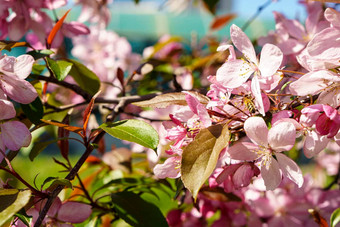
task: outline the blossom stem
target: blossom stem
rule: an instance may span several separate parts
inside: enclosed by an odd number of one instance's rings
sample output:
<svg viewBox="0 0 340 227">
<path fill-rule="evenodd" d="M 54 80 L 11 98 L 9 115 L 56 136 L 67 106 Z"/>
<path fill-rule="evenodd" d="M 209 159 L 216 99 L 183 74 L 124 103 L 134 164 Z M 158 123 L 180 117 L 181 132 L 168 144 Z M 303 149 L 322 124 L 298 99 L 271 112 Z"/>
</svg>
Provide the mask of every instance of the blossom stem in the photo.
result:
<svg viewBox="0 0 340 227">
<path fill-rule="evenodd" d="M 304 75 L 306 74 L 301 72 L 296 71 L 286 70 L 277 70 L 277 71 L 285 73 L 290 73 Z"/>
</svg>

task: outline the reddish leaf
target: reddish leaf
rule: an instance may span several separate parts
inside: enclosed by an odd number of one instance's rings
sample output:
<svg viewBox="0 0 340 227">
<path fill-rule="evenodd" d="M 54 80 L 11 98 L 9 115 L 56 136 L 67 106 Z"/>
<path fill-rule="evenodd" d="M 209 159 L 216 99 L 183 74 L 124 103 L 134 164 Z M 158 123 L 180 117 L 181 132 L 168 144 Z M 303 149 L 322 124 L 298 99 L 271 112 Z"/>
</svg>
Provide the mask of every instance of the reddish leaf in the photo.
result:
<svg viewBox="0 0 340 227">
<path fill-rule="evenodd" d="M 123 70 L 119 67 L 118 66 L 117 73 L 117 77 L 121 84 L 122 88 L 122 94 L 124 97 L 125 93 L 124 78 L 124 74 Z"/>
<path fill-rule="evenodd" d="M 41 121 L 47 124 L 56 126 L 61 127 L 69 131 L 70 131 L 74 132 L 78 134 L 82 137 L 83 137 L 82 130 L 83 132 L 83 128 L 74 126 L 72 126 L 58 122 L 54 121 L 47 120 L 41 119 Z"/>
<path fill-rule="evenodd" d="M 97 96 L 99 95 L 100 91 L 100 89 L 92 98 L 86 109 L 85 109 L 83 121 L 83 133 L 86 137 L 86 131 L 90 115 L 92 111 L 94 104 L 94 102 Z"/>
<path fill-rule="evenodd" d="M 327 222 L 324 217 L 321 216 L 319 212 L 313 209 L 309 209 L 308 211 L 312 216 L 315 222 L 321 227 L 329 227 L 328 223 Z"/>
<path fill-rule="evenodd" d="M 86 163 L 95 164 L 99 164 L 101 161 L 102 160 L 97 157 L 92 155 L 91 155 L 86 159 Z"/>
<path fill-rule="evenodd" d="M 47 43 L 49 47 L 50 47 L 57 33 L 60 29 L 66 17 L 70 11 L 72 9 L 69 9 L 64 15 L 55 25 L 51 31 L 47 39 Z"/>
<path fill-rule="evenodd" d="M 234 14 L 227 14 L 225 15 L 219 16 L 215 17 L 215 18 L 212 22 L 210 26 L 211 31 L 212 30 L 216 30 L 220 29 L 230 22 L 230 21 L 236 17 L 236 15 Z"/>
<path fill-rule="evenodd" d="M 103 136 L 98 143 L 98 148 L 97 149 L 99 153 L 103 155 L 105 152 L 105 141 Z"/>
<path fill-rule="evenodd" d="M 68 159 L 69 147 L 69 143 L 68 139 L 64 139 L 66 140 L 60 140 L 58 141 L 58 145 L 60 149 L 62 155 L 67 161 Z M 59 127 L 58 130 L 58 138 L 62 138 L 69 137 L 69 133 L 71 132 L 62 127 Z M 64 119 L 63 119 L 61 123 L 68 125 L 69 125 L 70 121 L 70 116 L 71 115 L 67 114 Z"/>
</svg>

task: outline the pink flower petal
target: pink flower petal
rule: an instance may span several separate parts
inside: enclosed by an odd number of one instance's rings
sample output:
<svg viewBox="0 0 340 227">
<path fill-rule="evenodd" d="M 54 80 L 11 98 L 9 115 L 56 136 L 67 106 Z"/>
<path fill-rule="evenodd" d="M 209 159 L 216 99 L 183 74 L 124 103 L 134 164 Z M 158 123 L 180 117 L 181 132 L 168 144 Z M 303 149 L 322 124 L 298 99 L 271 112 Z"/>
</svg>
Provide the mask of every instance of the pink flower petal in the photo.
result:
<svg viewBox="0 0 340 227">
<path fill-rule="evenodd" d="M 166 160 L 163 164 L 157 164 L 154 168 L 153 170 L 156 177 L 162 179 L 169 177 L 167 178 L 176 178 L 180 177 L 180 168 L 178 168 L 180 164 L 181 158 L 180 156 L 175 156 L 177 157 L 171 157 Z"/>
<path fill-rule="evenodd" d="M 13 103 L 7 100 L 0 99 L 0 120 L 8 119 L 12 118 L 16 116 L 16 112 L 14 108 Z"/>
<path fill-rule="evenodd" d="M 327 8 L 324 13 L 324 15 L 327 20 L 328 21 L 335 27 L 340 28 L 340 13 L 335 10 L 331 8 Z"/>
<path fill-rule="evenodd" d="M 55 217 L 62 204 L 61 205 L 61 201 L 58 196 L 52 204 L 47 214 L 50 217 Z M 36 211 L 40 212 L 43 208 L 45 205 L 47 201 L 47 199 L 41 200 L 40 198 L 36 197 L 35 198 L 35 203 L 36 201 L 35 207 L 34 207 Z"/>
<path fill-rule="evenodd" d="M 294 82 L 289 85 L 289 88 L 292 94 L 297 95 L 303 96 L 308 95 L 313 95 L 319 92 L 327 87 L 332 83 L 330 82 L 338 82 L 340 79 L 336 74 L 327 70 L 319 70 L 321 71 L 307 73 Z"/>
<path fill-rule="evenodd" d="M 296 130 L 295 125 L 289 122 L 280 122 L 271 128 L 268 133 L 268 140 L 270 147 L 276 151 L 287 151 L 291 149 L 294 146 L 296 137 Z"/>
<path fill-rule="evenodd" d="M 256 64 L 256 66 L 258 62 L 257 61 L 256 54 L 253 46 L 251 42 L 247 36 L 239 27 L 234 24 L 233 24 L 230 29 L 230 36 L 233 43 L 239 51 L 241 51 L 245 57 L 251 61 L 251 62 Z"/>
<path fill-rule="evenodd" d="M 234 185 L 236 189 L 240 189 L 239 188 L 248 186 L 251 182 L 251 179 L 255 176 L 253 175 L 258 175 L 259 173 L 256 174 L 257 171 L 259 171 L 255 165 L 254 168 L 256 168 L 254 172 L 253 166 L 251 166 L 251 164 L 244 163 L 246 164 L 241 165 L 235 172 L 232 179 L 233 179 Z"/>
<path fill-rule="evenodd" d="M 229 157 L 236 160 L 240 160 L 251 161 L 256 160 L 258 157 L 257 153 L 255 151 L 259 149 L 260 148 L 256 145 L 252 143 L 244 142 L 239 142 L 235 144 L 227 149 L 227 153 L 231 156 Z"/>
<path fill-rule="evenodd" d="M 264 117 L 265 115 L 264 105 L 263 101 L 260 86 L 259 81 L 257 76 L 254 76 L 251 82 L 251 89 L 252 93 L 255 98 L 255 103 L 258 110 Z"/>
<path fill-rule="evenodd" d="M 17 57 L 15 62 L 14 65 L 13 70 L 17 77 L 21 79 L 24 79 L 28 77 L 32 70 L 33 62 L 34 64 L 34 59 L 32 56 L 28 55 L 22 55 L 18 57 Z"/>
<path fill-rule="evenodd" d="M 266 185 L 266 190 L 272 190 L 276 189 L 279 185 L 281 183 L 282 179 L 281 173 L 279 169 L 279 165 L 276 160 L 272 157 L 269 157 L 268 161 L 267 161 L 266 165 L 263 165 L 263 160 L 262 162 L 261 171 L 261 175 L 264 181 L 265 187 Z"/>
<path fill-rule="evenodd" d="M 301 170 L 297 164 L 291 159 L 286 156 L 286 155 L 279 153 L 275 153 L 277 159 L 281 170 L 284 176 L 288 177 L 291 180 L 298 185 L 299 188 L 302 187 L 304 181 L 303 176 Z"/>
<path fill-rule="evenodd" d="M 3 142 L 8 149 L 13 150 L 18 150 L 22 147 L 28 147 L 31 141 L 31 134 L 30 132 L 24 124 L 18 121 L 10 121 L 4 123 L 0 125 L 1 131 L 0 137 Z"/>
<path fill-rule="evenodd" d="M 251 117 L 247 119 L 244 124 L 244 129 L 247 135 L 252 142 L 258 145 L 266 147 L 268 146 L 268 128 L 263 118 L 259 117 Z"/>
<path fill-rule="evenodd" d="M 320 153 L 323 149 L 325 149 L 330 140 L 326 136 L 322 136 L 317 133 L 314 131 L 307 131 L 306 139 L 305 140 L 303 149 L 304 153 L 307 158 L 311 158 L 316 155 Z"/>
<path fill-rule="evenodd" d="M 216 77 L 217 81 L 223 85 L 228 88 L 236 88 L 240 86 L 247 81 L 248 78 L 252 75 L 254 71 L 249 64 L 249 63 L 243 60 L 231 60 L 233 61 L 228 61 L 225 63 L 218 69 L 216 73 Z"/>
<path fill-rule="evenodd" d="M 31 103 L 38 95 L 35 89 L 28 81 L 19 79 L 12 77 L 7 76 L 3 76 L 1 81 L 0 82 L 1 87 L 5 94 L 9 96 L 12 99 L 17 102 L 25 104 Z"/>
<path fill-rule="evenodd" d="M 91 214 L 92 210 L 90 205 L 77 202 L 67 202 L 63 204 L 62 204 L 60 209 L 59 209 L 57 218 L 61 221 L 73 223 L 81 223 L 85 221 Z"/>
<path fill-rule="evenodd" d="M 207 127 L 211 126 L 212 123 L 209 115 L 207 110 L 205 106 L 199 102 L 197 98 L 191 95 L 190 93 L 184 92 L 186 94 L 185 98 L 190 108 L 199 118 L 205 127 Z"/>
<path fill-rule="evenodd" d="M 306 47 L 309 54 L 318 58 L 318 59 L 327 60 L 338 59 L 340 50 L 340 30 L 335 28 L 327 28 L 322 31 L 316 34 L 312 40 L 308 43 L 307 47 Z M 331 42 L 328 40 L 332 40 Z"/>
<path fill-rule="evenodd" d="M 223 171 L 216 177 L 216 182 L 218 185 L 224 182 L 227 178 L 227 177 L 232 175 L 242 164 L 231 164 L 233 165 L 229 165 L 225 167 L 224 167 Z"/>
<path fill-rule="evenodd" d="M 261 76 L 264 77 L 268 77 L 274 75 L 279 68 L 282 62 L 283 58 L 283 54 L 281 50 L 276 46 L 271 44 L 265 44 L 262 49 L 260 59 L 259 68 L 261 72 Z"/>
</svg>

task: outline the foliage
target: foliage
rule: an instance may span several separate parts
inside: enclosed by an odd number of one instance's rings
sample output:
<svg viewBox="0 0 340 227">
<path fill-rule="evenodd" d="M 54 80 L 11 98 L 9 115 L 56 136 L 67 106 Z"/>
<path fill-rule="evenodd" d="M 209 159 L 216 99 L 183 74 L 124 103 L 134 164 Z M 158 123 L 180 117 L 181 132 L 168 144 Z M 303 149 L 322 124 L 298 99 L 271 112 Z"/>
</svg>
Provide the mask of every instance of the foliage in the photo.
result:
<svg viewBox="0 0 340 227">
<path fill-rule="evenodd" d="M 29 1 L 5 1 L 0 11 L 0 144 L 0 226 L 104 226 L 126 224 L 133 226 L 319 226 L 335 226 L 339 223 L 340 192 L 339 188 L 340 116 L 340 68 L 339 57 L 340 15 L 335 4 L 324 4 L 320 1 L 304 3 L 308 16 L 305 22 L 287 18 L 279 12 L 275 12 L 276 29 L 252 42 L 244 31 L 260 12 L 273 2 L 268 0 L 242 28 L 234 24 L 230 26 L 230 40 L 220 43 L 216 38 L 206 37 L 189 43 L 181 37 L 162 36 L 153 46 L 145 48 L 142 56 L 133 52 L 128 40 L 105 28 L 110 21 L 110 1 L 77 1 L 82 10 L 78 20 L 71 21 L 65 18 L 74 13 L 69 9 L 63 13 L 63 7 L 69 7 L 66 1 L 38 0 L 34 4 Z M 236 13 L 217 15 L 220 1 L 216 0 L 192 1 L 213 16 L 210 31 L 222 29 L 235 18 Z M 13 56 L 13 49 L 27 53 Z M 176 2 L 169 0 L 166 6 L 174 6 Z M 71 50 L 65 38 L 73 41 Z M 50 154 L 53 145 L 58 154 Z M 39 159 L 45 165 L 38 169 Z M 32 170 L 40 172 L 28 177 Z M 60 173 L 52 173 L 56 167 Z"/>
</svg>

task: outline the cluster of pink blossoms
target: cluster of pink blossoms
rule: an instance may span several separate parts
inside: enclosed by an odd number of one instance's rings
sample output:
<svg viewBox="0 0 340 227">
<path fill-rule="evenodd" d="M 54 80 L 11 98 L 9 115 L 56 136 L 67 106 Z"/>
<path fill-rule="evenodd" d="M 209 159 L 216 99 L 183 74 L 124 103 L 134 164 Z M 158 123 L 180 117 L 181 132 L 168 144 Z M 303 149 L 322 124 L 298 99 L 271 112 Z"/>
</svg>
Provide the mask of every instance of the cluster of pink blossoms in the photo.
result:
<svg viewBox="0 0 340 227">
<path fill-rule="evenodd" d="M 0 57 L 0 121 L 0 151 L 5 152 L 7 148 L 11 150 L 19 150 L 21 147 L 25 147 L 29 145 L 31 141 L 31 134 L 23 122 L 12 120 L 16 115 L 16 112 L 13 103 L 8 99 L 10 99 L 18 103 L 27 104 L 33 102 L 38 95 L 34 87 L 29 82 L 25 80 L 31 72 L 34 60 L 32 56 L 28 55 L 22 55 L 17 58 L 5 55 Z M 0 152 L 0 159 L 1 161 L 4 155 Z"/>
<path fill-rule="evenodd" d="M 262 50 L 258 58 L 252 43 L 243 31 L 236 24 L 230 27 L 230 37 L 233 44 L 221 44 L 217 51 L 229 51 L 229 58 L 217 71 L 216 76 L 210 76 L 211 87 L 207 95 L 211 100 L 205 106 L 195 97 L 186 92 L 187 107 L 180 108 L 169 117 L 173 121 L 162 123 L 167 132 L 165 137 L 171 144 L 166 153 L 167 158 L 164 163 L 155 166 L 154 173 L 159 178 L 180 178 L 181 160 L 184 149 L 202 129 L 218 124 L 228 124 L 232 135 L 230 145 L 221 151 L 214 173 L 209 178 L 210 187 L 222 188 L 226 192 L 233 192 L 242 198 L 242 202 L 228 203 L 206 200 L 204 192 L 200 193 L 198 197 L 202 206 L 198 213 L 185 214 L 179 211 L 169 214 L 169 221 L 173 226 L 190 219 L 193 223 L 201 217 L 209 218 L 209 211 L 221 210 L 221 217 L 240 217 L 232 221 L 237 226 L 249 225 L 258 227 L 261 223 L 266 223 L 270 226 L 286 226 L 288 222 L 293 226 L 312 226 L 312 223 L 307 223 L 310 218 L 307 209 L 316 209 L 328 218 L 333 210 L 340 205 L 340 194 L 336 191 L 322 191 L 311 184 L 303 175 L 299 165 L 284 153 L 301 144 L 305 157 L 312 158 L 326 149 L 327 145 L 334 142 L 340 145 L 340 100 L 339 91 L 340 41 L 340 13 L 328 7 L 324 12 L 320 3 L 307 4 L 309 15 L 304 26 L 296 20 L 290 20 L 275 12 L 276 30 L 267 36 L 259 39 Z M 221 219 L 212 225 L 221 226 L 225 220 Z M 251 216 L 245 214 L 250 210 L 254 211 Z M 340 150 L 336 149 L 335 154 L 339 155 Z M 235 46 L 239 52 L 235 51 Z"/>
</svg>

